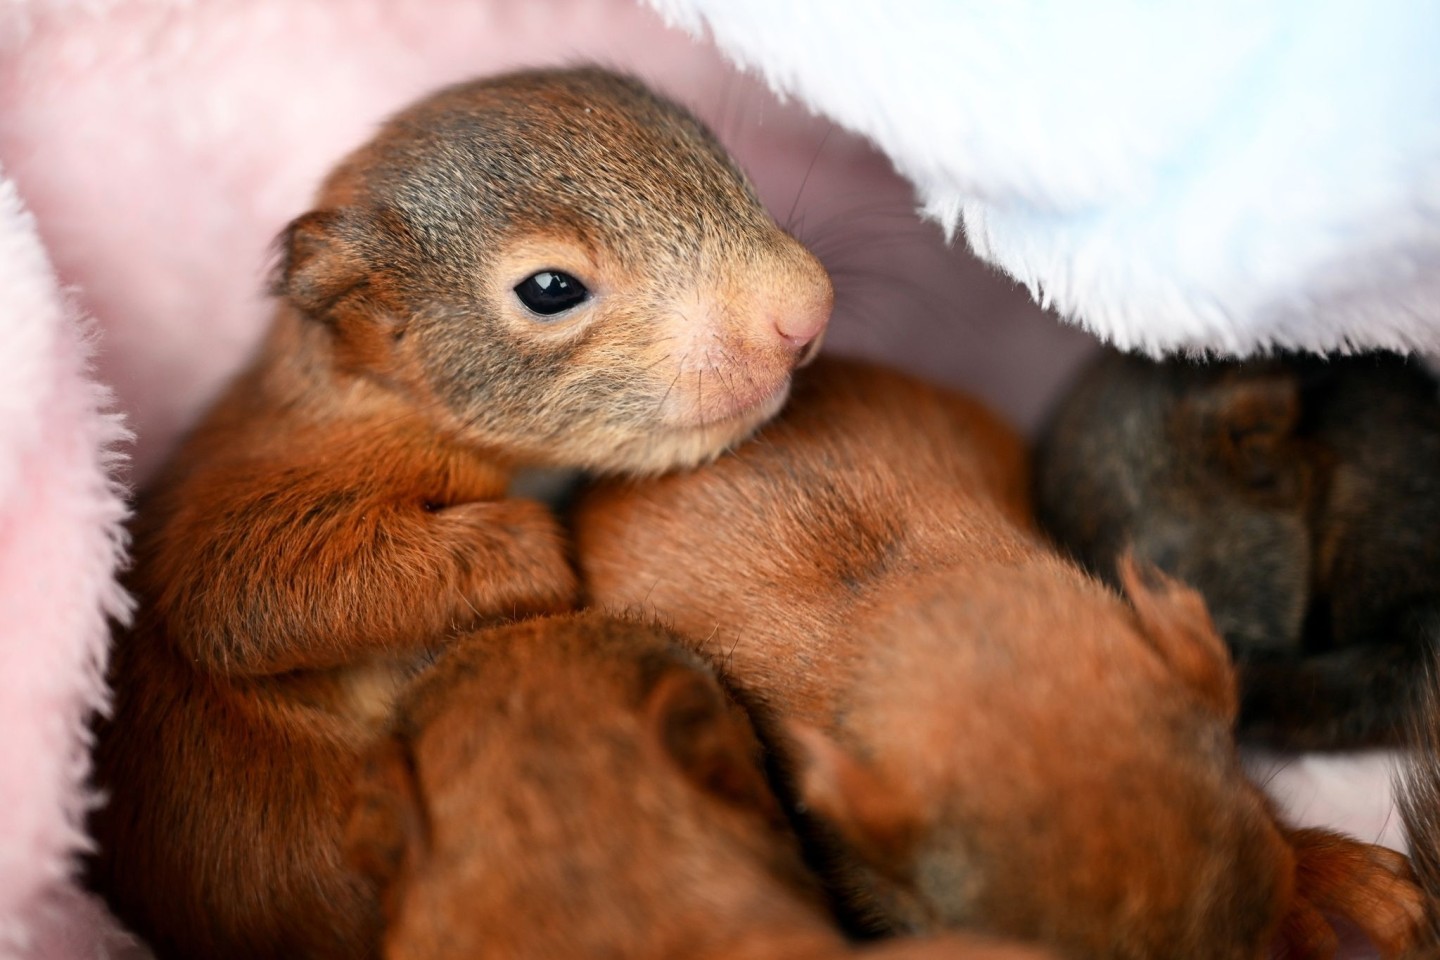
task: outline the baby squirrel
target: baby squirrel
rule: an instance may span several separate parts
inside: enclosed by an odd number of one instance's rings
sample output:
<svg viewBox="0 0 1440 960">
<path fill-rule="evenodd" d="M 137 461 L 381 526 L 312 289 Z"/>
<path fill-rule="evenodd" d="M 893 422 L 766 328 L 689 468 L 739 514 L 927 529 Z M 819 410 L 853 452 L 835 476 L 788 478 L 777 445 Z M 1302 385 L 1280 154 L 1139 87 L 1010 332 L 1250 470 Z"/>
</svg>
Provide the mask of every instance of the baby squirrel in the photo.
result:
<svg viewBox="0 0 1440 960">
<path fill-rule="evenodd" d="M 1420 366 L 1392 353 L 1323 358 L 1291 356 L 1244 362 L 1153 361 L 1111 352 L 1086 371 L 1059 405 L 1038 449 L 1036 486 L 1041 522 L 1090 569 L 1114 582 L 1116 557 L 1126 548 L 1199 589 L 1241 666 L 1241 737 L 1274 746 L 1320 750 L 1397 743 L 1404 733 L 1404 717 L 1440 634 L 1440 385 Z"/>
<path fill-rule="evenodd" d="M 708 468 L 649 480 L 609 482 L 582 496 L 574 519 L 583 582 L 591 600 L 608 607 L 656 611 L 708 657 L 747 705 L 792 781 L 781 792 L 804 812 L 833 864 L 832 880 L 881 923 L 909 932 L 954 927 L 1037 940 L 1070 957 L 1262 958 L 1278 934 L 1297 956 L 1324 957 L 1336 938 L 1321 910 L 1348 916 L 1392 956 L 1409 943 L 1417 923 L 1418 899 L 1400 855 L 1319 831 L 1287 831 L 1241 769 L 1231 732 L 1237 699 L 1228 658 L 1196 592 L 1122 567 L 1129 604 L 1042 544 L 1025 507 L 1026 463 L 1018 437 L 977 403 L 868 365 L 822 361 L 799 379 L 789 408 L 751 441 Z"/>
<path fill-rule="evenodd" d="M 768 960 L 851 957 L 859 954 L 837 933 L 763 775 L 759 746 L 743 712 L 728 699 L 707 666 L 660 628 L 637 619 L 611 619 L 593 612 L 525 621 L 459 638 L 402 696 L 390 734 L 373 749 L 359 784 L 347 849 L 381 890 L 387 923 L 382 954 L 388 960 L 622 957 L 628 960 Z M 933 941 L 896 942 L 862 956 L 898 960 L 1041 960 L 1038 951 L 938 937 Z"/>
<path fill-rule="evenodd" d="M 512 74 L 446 89 L 401 112 L 327 177 L 314 207 L 285 230 L 274 285 L 279 307 L 259 354 L 201 421 L 138 505 L 130 586 L 140 603 L 135 627 L 118 639 L 113 663 L 114 713 L 98 732 L 97 780 L 110 799 L 91 821 L 99 845 L 91 876 L 118 914 L 164 957 L 360 957 L 372 948 L 379 918 L 365 884 L 342 865 L 341 834 L 361 750 L 387 716 L 397 687 L 459 630 L 572 607 L 576 587 L 562 532 L 542 505 L 504 497 L 513 469 L 529 464 L 641 473 L 704 461 L 743 437 L 782 405 L 793 369 L 812 354 L 829 316 L 833 289 L 820 263 L 771 220 L 738 168 L 696 118 L 629 79 L 596 69 Z"/>
</svg>

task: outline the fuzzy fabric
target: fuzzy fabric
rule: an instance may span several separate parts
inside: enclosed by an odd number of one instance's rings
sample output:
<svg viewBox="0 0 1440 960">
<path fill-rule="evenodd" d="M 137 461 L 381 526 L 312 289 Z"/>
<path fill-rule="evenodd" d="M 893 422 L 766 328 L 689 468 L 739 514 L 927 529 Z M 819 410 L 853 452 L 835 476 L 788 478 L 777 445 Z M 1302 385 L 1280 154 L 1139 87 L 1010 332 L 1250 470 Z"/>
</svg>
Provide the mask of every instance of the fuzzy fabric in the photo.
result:
<svg viewBox="0 0 1440 960">
<path fill-rule="evenodd" d="M 288 219 L 302 212 L 321 174 L 389 112 L 433 87 L 489 71 L 590 60 L 628 69 L 691 106 L 711 123 L 752 174 L 771 209 L 819 252 L 837 280 L 837 313 L 828 342 L 978 393 L 1021 425 L 1032 426 L 1071 369 L 1095 348 L 1091 337 L 1053 321 L 1024 294 L 915 218 L 913 190 L 868 143 L 769 95 L 762 83 L 736 74 L 719 55 L 628 0 L 84 0 L 8 0 L 0 4 L 0 328 L 6 332 L 6 375 L 0 378 L 0 803 L 0 956 L 65 960 L 126 955 L 133 948 L 96 903 L 76 892 L 69 877 L 82 837 L 87 715 L 104 705 L 105 619 L 127 609 L 114 580 L 122 500 L 114 485 L 122 428 L 109 407 L 108 387 L 133 431 L 131 480 L 141 483 L 255 342 L 269 315 L 261 289 L 270 242 Z M 1390 811 L 1382 761 L 1309 760 L 1283 764 L 1271 783 L 1308 822 L 1341 822 L 1364 836 L 1377 836 Z M 894 63 L 897 85 L 909 61 Z"/>
<path fill-rule="evenodd" d="M 974 251 L 1023 282 L 1037 299 L 1123 348 L 1250 351 L 1274 345 L 1326 350 L 1358 346 L 1434 351 L 1440 343 L 1440 6 L 1427 0 L 1286 0 L 1258 5 L 1241 0 L 1111 0 L 1004 3 L 910 0 L 882 4 L 820 0 L 651 0 L 670 20 L 710 34 L 728 54 L 847 127 L 873 138 L 917 186 L 925 210 L 950 230 L 961 224 Z"/>
<path fill-rule="evenodd" d="M 112 577 L 120 555 L 123 500 L 112 479 L 117 444 L 126 434 L 110 408 L 110 395 L 88 376 L 89 328 L 73 301 L 64 295 L 13 184 L 0 175 L 0 323 L 8 346 L 7 375 L 0 379 L 0 653 L 0 883 L 0 955 L 48 954 L 36 937 L 52 925 L 61 926 L 77 906 L 67 886 L 73 855 L 83 844 L 82 820 L 88 799 L 82 785 L 88 765 L 87 715 L 106 701 L 102 672 L 108 636 L 106 616 L 124 617 L 129 605 Z"/>
</svg>

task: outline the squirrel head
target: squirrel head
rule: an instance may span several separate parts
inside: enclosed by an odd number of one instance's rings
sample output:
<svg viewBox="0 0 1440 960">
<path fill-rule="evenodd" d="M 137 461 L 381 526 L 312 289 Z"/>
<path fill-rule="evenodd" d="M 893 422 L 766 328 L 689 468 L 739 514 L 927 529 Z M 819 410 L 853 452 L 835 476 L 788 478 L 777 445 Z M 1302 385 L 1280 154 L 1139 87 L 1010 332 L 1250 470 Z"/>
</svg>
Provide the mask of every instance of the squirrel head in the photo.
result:
<svg viewBox="0 0 1440 960">
<path fill-rule="evenodd" d="M 814 354 L 831 312 L 833 286 L 819 261 L 768 217 L 753 188 L 713 135 L 692 115 L 631 79 L 594 68 L 518 73 L 451 87 L 401 112 L 330 174 L 313 209 L 284 232 L 273 289 L 300 318 L 326 328 L 335 366 L 404 393 L 461 436 L 535 464 L 646 473 L 704 461 L 746 436 L 784 403 L 792 371 Z"/>
<path fill-rule="evenodd" d="M 1196 363 L 1178 358 L 1159 363 L 1140 357 L 1109 353 L 1084 373 L 1043 436 L 1037 454 L 1037 510 L 1047 530 L 1091 570 L 1118 586 L 1118 558 L 1125 550 L 1196 587 L 1205 598 L 1219 630 L 1238 654 L 1262 656 L 1299 649 L 1310 597 L 1312 540 L 1308 522 L 1311 497 L 1311 460 L 1297 431 L 1302 413 L 1299 376 L 1282 361 Z"/>
<path fill-rule="evenodd" d="M 819 898 L 762 771 L 762 750 L 745 714 L 726 696 L 709 669 L 661 628 L 644 621 L 590 612 L 528 621 L 461 637 L 404 695 L 390 733 L 373 745 L 356 787 L 345 843 L 352 863 L 379 892 L 387 924 L 385 955 L 393 960 L 464 956 L 702 956 L 706 946 L 734 941 L 741 921 L 784 929 L 824 927 Z"/>
</svg>

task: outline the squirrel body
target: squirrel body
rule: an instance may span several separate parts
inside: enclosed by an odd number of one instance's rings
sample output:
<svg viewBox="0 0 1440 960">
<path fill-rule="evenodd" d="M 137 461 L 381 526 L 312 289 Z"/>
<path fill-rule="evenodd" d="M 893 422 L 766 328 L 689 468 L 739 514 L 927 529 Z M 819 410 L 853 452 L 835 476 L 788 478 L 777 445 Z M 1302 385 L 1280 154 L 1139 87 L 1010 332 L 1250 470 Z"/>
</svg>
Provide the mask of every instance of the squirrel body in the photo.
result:
<svg viewBox="0 0 1440 960">
<path fill-rule="evenodd" d="M 763 773 L 759 745 L 742 709 L 729 700 L 705 663 L 652 623 L 585 612 L 480 631 L 457 640 L 402 697 L 389 736 L 371 751 L 349 827 L 347 847 L 382 889 L 388 923 L 383 954 L 389 960 L 438 960 L 460 957 L 528 958 L 616 956 L 632 960 L 830 958 L 1041 960 L 1037 950 L 957 938 L 887 944 L 879 951 L 854 949 L 836 930 Z"/>
<path fill-rule="evenodd" d="M 1039 513 L 1046 529 L 1087 568 L 1115 583 L 1115 560 L 1125 548 L 1199 589 L 1239 663 L 1242 696 L 1241 733 L 1246 740 L 1290 749 L 1349 749 L 1402 743 L 1408 710 L 1440 634 L 1440 382 L 1414 361 L 1386 353 L 1323 358 L 1284 355 L 1248 361 L 1156 361 L 1110 352 L 1088 368 L 1058 405 L 1038 448 L 1036 487 Z"/>
<path fill-rule="evenodd" d="M 606 607 L 654 611 L 709 658 L 754 714 L 791 780 L 782 794 L 805 813 L 832 867 L 831 881 L 883 929 L 963 929 L 1033 940 L 1074 957 L 1263 957 L 1278 935 L 1305 954 L 1333 933 L 1312 904 L 1349 915 L 1394 953 L 1414 933 L 1414 905 L 1400 856 L 1324 833 L 1286 830 L 1240 768 L 1231 734 L 1236 697 L 1230 664 L 1197 594 L 1173 582 L 1127 573 L 1129 603 L 1047 547 L 1028 518 L 1026 462 L 1019 438 L 975 402 L 868 365 L 823 360 L 799 378 L 790 407 L 751 441 L 708 468 L 647 480 L 607 482 L 582 498 L 575 521 L 582 580 L 589 599 Z M 1371 883 L 1399 904 L 1370 907 Z M 1344 875 L 1346 896 L 1313 877 Z M 1352 853 L 1363 866 L 1325 872 Z"/>
<path fill-rule="evenodd" d="M 720 144 L 689 114 L 630 79 L 596 69 L 518 73 L 447 88 L 397 115 L 328 177 L 314 207 L 282 235 L 275 321 L 257 356 L 189 435 L 138 504 L 129 588 L 140 602 L 135 626 L 117 638 L 112 670 L 114 713 L 98 729 L 97 781 L 109 798 L 90 823 L 99 845 L 89 875 L 119 915 L 162 956 L 358 958 L 374 950 L 379 920 L 372 893 L 341 860 L 341 833 L 360 756 L 387 719 L 396 692 L 455 635 L 478 626 L 571 608 L 577 596 L 564 535 L 545 506 L 505 496 L 513 471 L 527 464 L 644 473 L 714 457 L 774 412 L 787 393 L 791 370 L 813 352 L 829 315 L 831 284 L 816 260 L 772 222 Z"/>
</svg>

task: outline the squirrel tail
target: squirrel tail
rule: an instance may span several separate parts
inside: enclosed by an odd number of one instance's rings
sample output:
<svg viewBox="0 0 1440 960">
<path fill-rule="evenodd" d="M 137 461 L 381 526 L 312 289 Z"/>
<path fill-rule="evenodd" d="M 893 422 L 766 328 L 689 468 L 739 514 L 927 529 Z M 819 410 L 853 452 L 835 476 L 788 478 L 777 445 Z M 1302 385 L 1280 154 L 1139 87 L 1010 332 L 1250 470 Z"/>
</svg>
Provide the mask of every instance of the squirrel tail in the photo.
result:
<svg viewBox="0 0 1440 960">
<path fill-rule="evenodd" d="M 1440 958 L 1440 657 L 1430 665 L 1425 682 L 1416 685 L 1420 690 L 1410 724 L 1412 752 L 1397 774 L 1395 788 L 1397 803 L 1410 850 L 1410 858 L 1419 884 L 1425 894 L 1427 915 L 1421 957 Z"/>
</svg>

